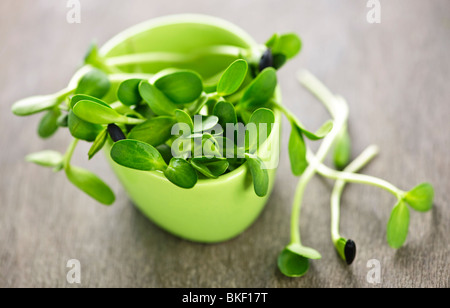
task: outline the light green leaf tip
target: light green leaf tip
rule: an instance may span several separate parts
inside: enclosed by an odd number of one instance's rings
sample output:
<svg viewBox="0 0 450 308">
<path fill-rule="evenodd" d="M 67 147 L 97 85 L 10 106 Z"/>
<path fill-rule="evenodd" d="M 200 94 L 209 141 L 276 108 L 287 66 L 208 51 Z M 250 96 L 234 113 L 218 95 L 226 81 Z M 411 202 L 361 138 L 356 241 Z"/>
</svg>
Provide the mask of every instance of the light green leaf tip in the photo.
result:
<svg viewBox="0 0 450 308">
<path fill-rule="evenodd" d="M 405 203 L 401 199 L 392 211 L 390 219 L 387 226 L 387 240 L 390 246 L 395 249 L 398 249 L 403 246 L 407 238 L 409 228 L 410 218 L 410 214 L 409 209 Z"/>
<path fill-rule="evenodd" d="M 312 248 L 306 247 L 299 244 L 292 244 L 286 247 L 286 249 L 287 249 L 293 253 L 294 253 L 309 259 L 317 260 L 322 258 L 321 254 L 316 250 Z"/>
<path fill-rule="evenodd" d="M 432 185 L 428 183 L 422 183 L 407 193 L 404 199 L 414 210 L 421 212 L 426 212 L 432 209 L 433 205 L 434 197 L 434 189 Z"/>
<path fill-rule="evenodd" d="M 248 64 L 245 60 L 237 60 L 230 65 L 222 76 L 219 82 L 217 87 L 217 91 L 220 96 L 228 96 L 236 92 L 240 88 L 246 77 L 248 70 Z"/>
</svg>

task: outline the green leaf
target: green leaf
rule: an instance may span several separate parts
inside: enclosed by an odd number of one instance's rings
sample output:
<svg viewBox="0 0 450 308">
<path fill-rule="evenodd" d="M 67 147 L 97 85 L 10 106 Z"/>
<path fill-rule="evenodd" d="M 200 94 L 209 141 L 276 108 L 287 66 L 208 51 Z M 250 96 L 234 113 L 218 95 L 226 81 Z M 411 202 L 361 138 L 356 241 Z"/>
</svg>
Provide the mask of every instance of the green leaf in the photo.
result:
<svg viewBox="0 0 450 308">
<path fill-rule="evenodd" d="M 140 141 L 127 139 L 116 142 L 111 149 L 111 158 L 117 163 L 122 166 L 138 170 L 147 171 L 151 171 L 158 170 L 163 171 L 166 167 L 166 163 L 157 149 L 146 143 Z"/>
<path fill-rule="evenodd" d="M 57 121 L 57 125 L 60 127 L 68 127 L 68 114 L 66 113 L 67 114 L 62 114 L 58 117 Z"/>
<path fill-rule="evenodd" d="M 138 106 L 134 109 L 134 110 L 140 114 L 145 118 L 148 119 L 152 118 L 156 116 L 154 113 L 150 108 L 148 104 L 142 104 Z"/>
<path fill-rule="evenodd" d="M 254 155 L 248 154 L 246 152 L 245 157 L 252 175 L 255 193 L 260 197 L 264 197 L 267 195 L 269 188 L 269 179 L 268 172 L 265 166 L 263 161 L 258 157 Z"/>
<path fill-rule="evenodd" d="M 194 129 L 194 124 L 191 117 L 185 112 L 185 111 L 178 109 L 175 113 L 176 120 L 180 123 L 184 123 L 188 125 L 191 130 L 191 133 Z"/>
<path fill-rule="evenodd" d="M 102 105 L 106 107 L 111 108 L 107 103 L 100 99 L 89 95 L 79 94 L 75 95 L 74 95 L 70 101 L 70 106 L 73 110 L 74 107 L 78 102 L 87 100 L 88 101 L 92 101 Z"/>
<path fill-rule="evenodd" d="M 421 212 L 426 212 L 432 209 L 433 205 L 434 197 L 434 189 L 432 185 L 428 183 L 422 183 L 407 193 L 404 199 L 414 210 Z"/>
<path fill-rule="evenodd" d="M 281 54 L 273 54 L 273 67 L 277 70 L 278 70 L 283 67 L 286 63 L 287 61 L 287 57 L 285 55 Z"/>
<path fill-rule="evenodd" d="M 204 108 L 206 106 L 216 101 L 212 99 L 205 95 L 202 95 L 198 100 L 188 106 L 187 110 L 190 114 L 195 115 L 199 114 Z"/>
<path fill-rule="evenodd" d="M 107 140 L 108 136 L 108 130 L 105 128 L 98 134 L 95 140 L 88 153 L 89 160 L 93 158 L 104 146 Z"/>
<path fill-rule="evenodd" d="M 214 109 L 213 114 L 218 117 L 219 121 L 219 123 L 224 130 L 226 130 L 227 123 L 228 124 L 233 124 L 233 125 L 237 124 L 237 114 L 234 105 L 228 102 L 223 101 L 219 101 L 215 106 Z"/>
<path fill-rule="evenodd" d="M 248 107 L 255 107 L 260 106 L 264 104 L 273 97 L 277 86 L 277 79 L 276 70 L 272 68 L 267 68 L 257 76 L 245 91 L 241 100 L 241 103 Z"/>
<path fill-rule="evenodd" d="M 191 165 L 198 171 L 205 176 L 209 178 L 216 179 L 221 175 L 225 173 L 229 166 L 229 162 L 225 159 L 212 159 L 204 157 L 205 158 L 193 158 L 191 161 Z"/>
<path fill-rule="evenodd" d="M 95 124 L 110 124 L 114 123 L 129 124 L 139 124 L 143 122 L 143 120 L 127 117 L 120 114 L 109 106 L 106 106 L 93 101 L 88 100 L 84 100 L 79 102 L 74 106 L 73 111 L 78 117 L 88 122 Z"/>
<path fill-rule="evenodd" d="M 334 125 L 333 121 L 331 120 L 330 120 L 326 122 L 314 133 L 313 133 L 309 131 L 298 123 L 296 124 L 299 125 L 299 129 L 301 129 L 306 137 L 310 140 L 315 141 L 322 139 L 327 136 L 332 129 Z"/>
<path fill-rule="evenodd" d="M 77 117 L 71 109 L 68 115 L 68 124 L 69 130 L 72 136 L 78 139 L 88 141 L 86 142 L 91 142 L 95 140 L 97 136 L 103 129 L 101 125 L 89 123 Z"/>
<path fill-rule="evenodd" d="M 60 166 L 63 162 L 63 155 L 60 153 L 55 151 L 47 150 L 27 155 L 25 159 L 26 161 L 31 162 L 44 167 L 56 167 Z"/>
<path fill-rule="evenodd" d="M 196 184 L 198 180 L 198 176 L 196 171 L 186 160 L 178 158 L 172 158 L 169 165 L 164 172 L 167 179 L 174 184 L 182 188 L 188 189 L 193 188 Z"/>
<path fill-rule="evenodd" d="M 219 81 L 217 88 L 217 91 L 220 96 L 227 96 L 231 95 L 237 91 L 238 91 L 245 79 L 247 75 L 248 69 L 248 64 L 245 60 L 237 60 L 230 65 L 224 73 Z"/>
<path fill-rule="evenodd" d="M 102 71 L 98 69 L 93 69 L 90 71 L 80 79 L 77 89 L 75 90 L 75 94 L 84 94 L 92 96 L 98 98 L 102 98 L 108 93 L 111 86 L 108 75 Z"/>
<path fill-rule="evenodd" d="M 402 247 L 405 242 L 407 238 L 409 226 L 410 218 L 409 208 L 407 206 L 403 201 L 399 201 L 392 211 L 390 219 L 387 226 L 387 240 L 390 246 L 395 249 Z"/>
<path fill-rule="evenodd" d="M 201 95 L 203 91 L 203 84 L 200 76 L 196 73 L 192 71 L 179 71 L 166 75 L 160 78 L 155 82 L 155 86 L 163 93 L 174 103 L 180 105 L 191 103 L 198 99 Z"/>
<path fill-rule="evenodd" d="M 288 147 L 292 173 L 296 176 L 301 176 L 308 166 L 308 162 L 306 157 L 307 149 L 302 133 L 295 124 L 292 124 L 292 129 L 289 141 L 289 145 Z"/>
<path fill-rule="evenodd" d="M 248 147 L 250 153 L 253 153 L 267 140 L 271 133 L 275 122 L 275 116 L 272 110 L 265 108 L 260 108 L 253 113 L 247 125 L 246 136 L 246 144 Z"/>
<path fill-rule="evenodd" d="M 173 118 L 165 116 L 153 118 L 145 122 L 134 127 L 130 132 L 127 139 L 133 139 L 141 141 L 149 144 L 155 147 L 160 145 L 164 143 L 172 137 L 171 133 L 173 125 L 177 124 Z"/>
<path fill-rule="evenodd" d="M 302 277 L 308 272 L 309 268 L 309 259 L 292 252 L 288 249 L 284 249 L 281 253 L 278 258 L 278 267 L 282 274 L 288 277 Z"/>
<path fill-rule="evenodd" d="M 347 244 L 347 239 L 341 237 L 341 238 L 337 240 L 334 244 L 337 251 L 342 260 L 347 261 L 345 253 L 345 248 Z"/>
<path fill-rule="evenodd" d="M 267 41 L 265 45 L 269 48 L 272 48 L 274 45 L 279 39 L 280 35 L 278 33 L 274 33 L 276 34 L 273 34 L 271 38 Z"/>
<path fill-rule="evenodd" d="M 90 196 L 99 202 L 105 205 L 109 205 L 113 204 L 115 200 L 115 196 L 110 187 L 94 174 L 87 170 L 74 166 L 70 166 L 65 169 L 67 176 L 71 183 Z"/>
<path fill-rule="evenodd" d="M 246 109 L 242 108 L 236 113 L 238 113 L 240 118 L 244 124 L 248 124 L 250 122 L 250 118 L 252 114 L 253 113 L 249 111 Z"/>
<path fill-rule="evenodd" d="M 321 254 L 317 251 L 315 249 L 303 246 L 299 244 L 292 244 L 288 246 L 287 245 L 286 249 L 293 253 L 297 254 L 300 256 L 310 259 L 317 260 L 322 258 Z"/>
<path fill-rule="evenodd" d="M 98 60 L 98 47 L 96 43 L 94 42 L 92 42 L 89 46 L 89 47 L 84 57 L 84 63 L 86 64 L 90 64 L 94 66 L 95 66 Z"/>
<path fill-rule="evenodd" d="M 163 144 L 155 148 L 159 151 L 163 158 L 167 165 L 168 164 L 169 164 L 171 159 L 173 158 L 172 154 L 172 150 L 171 147 L 166 144 Z"/>
<path fill-rule="evenodd" d="M 204 92 L 209 94 L 217 92 L 217 84 L 205 84 L 204 87 Z"/>
<path fill-rule="evenodd" d="M 219 120 L 220 119 L 216 116 L 209 116 L 198 115 L 194 116 L 194 128 L 193 132 L 195 133 L 199 133 L 211 130 L 212 129 L 218 124 Z"/>
<path fill-rule="evenodd" d="M 301 39 L 297 35 L 293 33 L 290 33 L 282 35 L 275 35 L 265 44 L 272 49 L 273 54 L 280 54 L 284 55 L 288 59 L 292 59 L 301 51 L 302 45 Z"/>
<path fill-rule="evenodd" d="M 345 127 L 339 134 L 335 142 L 334 151 L 334 163 L 337 169 L 343 169 L 347 166 L 350 161 L 351 157 L 351 142 L 349 134 L 347 129 Z"/>
<path fill-rule="evenodd" d="M 60 99 L 55 95 L 47 95 L 45 96 L 35 96 L 23 99 L 15 103 L 12 107 L 12 111 L 15 115 L 20 116 L 28 116 L 34 114 L 39 113 L 46 110 L 51 109 L 58 105 L 60 103 Z"/>
<path fill-rule="evenodd" d="M 119 87 L 117 92 L 117 96 L 120 102 L 127 106 L 138 105 L 142 100 L 141 96 L 139 92 L 139 86 L 142 81 L 142 79 L 130 79 L 122 82 Z"/>
<path fill-rule="evenodd" d="M 164 115 L 173 116 L 178 108 L 174 104 L 168 97 L 155 86 L 151 85 L 148 81 L 142 81 L 139 87 L 140 94 L 143 99 L 149 106 L 154 113 L 158 115 Z"/>
<path fill-rule="evenodd" d="M 198 146 L 194 148 L 195 151 L 194 156 L 197 157 L 219 158 L 222 158 L 221 149 L 220 145 L 216 138 L 212 135 L 208 133 L 202 134 L 204 135 L 199 134 L 197 135 L 201 136 L 201 146 L 202 147 Z M 194 138 L 198 139 L 196 135 L 194 135 Z M 197 139 L 196 142 L 200 142 Z"/>
<path fill-rule="evenodd" d="M 61 114 L 62 113 L 58 110 L 50 110 L 44 115 L 39 124 L 38 129 L 38 133 L 41 138 L 48 138 L 52 136 L 57 130 L 59 126 L 58 125 L 58 119 Z"/>
</svg>

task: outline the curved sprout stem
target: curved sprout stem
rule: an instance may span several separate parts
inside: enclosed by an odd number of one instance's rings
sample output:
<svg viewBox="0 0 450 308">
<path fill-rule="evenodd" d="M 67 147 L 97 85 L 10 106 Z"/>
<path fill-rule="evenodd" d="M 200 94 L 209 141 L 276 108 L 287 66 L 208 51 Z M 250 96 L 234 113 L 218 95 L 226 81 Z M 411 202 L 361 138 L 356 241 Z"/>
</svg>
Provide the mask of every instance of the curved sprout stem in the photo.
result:
<svg viewBox="0 0 450 308">
<path fill-rule="evenodd" d="M 300 227 L 299 225 L 301 208 L 304 192 L 307 185 L 316 173 L 318 165 L 323 162 L 333 145 L 336 138 L 343 127 L 346 123 L 348 118 L 348 106 L 343 98 L 332 95 L 328 89 L 318 80 L 314 76 L 307 72 L 303 72 L 299 78 L 302 85 L 318 98 L 319 98 L 328 110 L 334 119 L 334 126 L 332 130 L 324 139 L 318 151 L 315 162 L 314 160 L 312 164 L 310 164 L 301 177 L 298 183 L 292 207 L 291 226 L 291 244 L 301 244 Z"/>
<path fill-rule="evenodd" d="M 336 181 L 331 197 L 331 233 L 332 239 L 334 244 L 341 238 L 339 230 L 340 218 L 340 203 L 342 194 L 347 182 L 344 180 L 340 179 Z M 371 145 L 365 150 L 351 163 L 344 169 L 344 172 L 349 173 L 353 173 L 357 172 L 368 164 L 379 153 L 379 149 L 376 145 Z"/>
<path fill-rule="evenodd" d="M 75 138 L 71 143 L 68 148 L 64 156 L 63 165 L 64 169 L 66 170 L 70 169 L 70 163 L 74 152 L 79 140 Z"/>
<path fill-rule="evenodd" d="M 316 164 L 318 173 L 323 176 L 335 180 L 342 180 L 348 182 L 371 185 L 378 187 L 383 189 L 391 193 L 399 199 L 403 199 L 406 193 L 387 181 L 371 176 L 366 175 L 347 172 L 342 172 L 334 170 L 322 164 Z M 310 154 L 308 156 L 310 160 L 314 156 Z M 314 158 L 314 161 L 317 161 L 317 158 Z"/>
</svg>

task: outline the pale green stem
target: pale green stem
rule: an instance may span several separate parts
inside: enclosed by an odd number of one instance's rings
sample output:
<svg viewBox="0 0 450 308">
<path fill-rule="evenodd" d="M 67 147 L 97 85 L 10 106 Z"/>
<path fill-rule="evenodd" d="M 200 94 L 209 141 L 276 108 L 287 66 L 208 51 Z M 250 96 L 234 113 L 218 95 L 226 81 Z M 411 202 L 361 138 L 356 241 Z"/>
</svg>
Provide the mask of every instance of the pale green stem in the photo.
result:
<svg viewBox="0 0 450 308">
<path fill-rule="evenodd" d="M 133 109 L 128 106 L 121 103 L 122 102 L 117 101 L 110 104 L 111 109 L 112 108 L 121 114 L 128 114 L 135 115 L 138 119 L 145 120 L 147 120 L 142 115 Z"/>
<path fill-rule="evenodd" d="M 64 169 L 66 170 L 70 169 L 70 162 L 72 158 L 74 152 L 79 140 L 75 138 L 71 143 L 68 148 L 65 154 L 63 162 Z"/>
<path fill-rule="evenodd" d="M 274 101 L 270 101 L 273 106 L 274 107 L 282 112 L 291 123 L 295 123 L 296 125 L 297 126 L 301 128 L 305 128 L 305 127 L 291 111 L 286 108 L 282 105 Z"/>
<path fill-rule="evenodd" d="M 406 192 L 402 191 L 392 184 L 382 179 L 371 176 L 346 172 L 342 172 L 334 170 L 322 164 L 317 164 L 317 172 L 324 177 L 329 178 L 335 180 L 343 180 L 349 182 L 370 185 L 375 186 L 383 189 L 391 193 L 399 199 L 404 198 Z M 309 155 L 309 160 L 311 159 L 312 155 Z M 311 160 L 316 161 L 316 158 Z"/>
<path fill-rule="evenodd" d="M 147 120 L 145 119 L 139 119 L 127 117 L 122 117 L 124 118 L 120 119 L 121 120 L 116 123 L 131 125 L 136 125 L 144 123 Z"/>
<path fill-rule="evenodd" d="M 340 218 L 340 203 L 342 194 L 344 189 L 346 185 L 346 181 L 342 180 L 337 180 L 334 187 L 331 197 L 331 233 L 333 242 L 336 244 L 339 239 L 341 238 L 339 230 Z M 369 163 L 379 152 L 379 148 L 373 145 L 369 147 L 362 153 L 351 163 L 344 169 L 344 172 L 351 173 L 357 172 Z"/>
<path fill-rule="evenodd" d="M 72 89 L 68 87 L 54 94 L 55 97 L 57 97 L 57 102 L 54 107 L 56 108 L 57 107 L 61 110 L 68 110 L 67 104 L 63 106 L 62 104 L 68 97 L 74 93 L 76 89 Z"/>
<path fill-rule="evenodd" d="M 55 95 L 60 103 L 65 100 L 68 96 L 74 93 L 76 89 L 65 88 L 57 93 Z"/>
<path fill-rule="evenodd" d="M 309 72 L 305 70 L 298 72 L 298 79 L 300 83 L 304 86 L 315 90 L 310 92 L 322 102 L 331 114 L 333 118 L 337 118 L 338 114 L 342 112 L 341 107 L 337 104 L 334 103 L 336 96 L 320 81 L 313 75 Z M 346 105 L 347 112 L 348 114 L 348 108 Z"/>
<path fill-rule="evenodd" d="M 348 107 L 346 103 L 343 99 L 330 94 L 329 90 L 319 81 L 309 73 L 305 72 L 301 75 L 300 80 L 301 84 L 305 87 L 324 103 L 325 107 L 329 110 L 334 119 L 334 126 L 331 132 L 324 139 L 319 149 L 316 157 L 316 161 L 309 165 L 299 180 L 292 207 L 291 226 L 291 244 L 301 244 L 300 226 L 299 225 L 301 208 L 304 192 L 307 185 L 316 173 L 317 165 L 323 162 L 334 143 L 336 138 L 348 119 Z"/>
<path fill-rule="evenodd" d="M 191 105 L 189 109 L 188 107 L 188 111 L 192 116 L 200 113 L 201 111 L 206 105 L 210 99 L 216 95 L 216 93 L 209 94 L 203 93 L 201 97 L 197 100 L 197 102 Z"/>
</svg>

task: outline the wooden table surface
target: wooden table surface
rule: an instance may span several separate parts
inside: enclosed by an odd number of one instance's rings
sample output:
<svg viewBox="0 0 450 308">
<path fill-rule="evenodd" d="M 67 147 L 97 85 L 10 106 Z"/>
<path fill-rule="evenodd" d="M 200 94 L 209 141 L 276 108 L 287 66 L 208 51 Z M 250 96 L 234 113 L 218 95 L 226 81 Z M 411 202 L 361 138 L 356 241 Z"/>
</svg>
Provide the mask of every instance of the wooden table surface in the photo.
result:
<svg viewBox="0 0 450 308">
<path fill-rule="evenodd" d="M 449 259 L 450 210 L 448 199 L 450 172 L 450 3 L 445 0 L 422 1 L 414 0 L 382 1 L 381 24 L 368 24 L 366 1 L 252 0 L 207 1 L 191 0 L 144 1 L 81 0 L 81 24 L 67 24 L 67 1 L 29 0 L 1 0 L 0 5 L 0 132 L 0 287 L 68 287 L 66 262 L 70 259 L 81 260 L 81 287 L 449 287 L 450 268 Z M 16 100 L 31 95 L 52 93 L 64 87 L 80 63 L 89 43 L 95 38 L 101 45 L 118 32 L 139 22 L 159 16 L 185 12 L 210 14 L 227 19 L 242 27 L 262 43 L 273 33 L 293 31 L 301 35 L 305 45 L 301 55 L 279 73 L 285 102 L 310 128 L 317 128 L 328 116 L 323 107 L 302 89 L 295 80 L 297 70 L 305 68 L 313 72 L 335 92 L 347 97 L 350 107 L 350 126 L 354 157 L 370 144 L 379 144 L 382 153 L 364 172 L 382 177 L 407 190 L 424 181 L 434 183 L 436 192 L 435 209 L 427 214 L 412 213 L 410 231 L 406 246 L 396 252 L 387 245 L 385 227 L 395 200 L 390 194 L 371 187 L 350 185 L 343 198 L 341 232 L 357 242 L 358 254 L 355 263 L 349 268 L 338 258 L 330 239 L 329 198 L 333 182 L 316 178 L 308 186 L 301 218 L 303 243 L 322 252 L 323 260 L 314 261 L 306 277 L 295 279 L 286 278 L 277 271 L 276 261 L 278 253 L 289 240 L 290 210 L 297 180 L 291 175 L 286 147 L 289 131 L 286 124 L 283 135 L 284 146 L 275 189 L 263 214 L 250 229 L 237 238 L 223 244 L 211 245 L 196 244 L 176 238 L 157 227 L 133 207 L 102 156 L 86 162 L 87 144 L 83 144 L 77 152 L 76 163 L 89 168 L 111 183 L 117 194 L 117 202 L 110 208 L 99 205 L 70 185 L 63 175 L 24 162 L 25 154 L 45 149 L 65 150 L 70 140 L 68 132 L 59 132 L 52 140 L 42 141 L 35 135 L 39 117 L 17 118 L 9 110 Z M 379 259 L 381 267 L 381 284 L 367 283 L 368 260 Z"/>
</svg>

